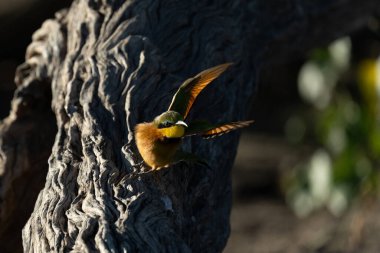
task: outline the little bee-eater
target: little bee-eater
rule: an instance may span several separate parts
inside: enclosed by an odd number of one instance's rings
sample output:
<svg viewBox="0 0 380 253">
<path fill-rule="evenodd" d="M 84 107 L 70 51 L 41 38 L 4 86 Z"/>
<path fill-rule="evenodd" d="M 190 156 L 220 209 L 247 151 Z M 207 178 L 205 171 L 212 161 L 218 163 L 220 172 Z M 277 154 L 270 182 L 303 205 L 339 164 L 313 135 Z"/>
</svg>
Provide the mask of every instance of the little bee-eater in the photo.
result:
<svg viewBox="0 0 380 253">
<path fill-rule="evenodd" d="M 213 125 L 206 121 L 193 121 L 185 124 L 185 121 L 191 108 L 197 97 L 204 88 L 226 70 L 232 63 L 227 63 L 205 70 L 194 77 L 186 80 L 179 88 L 175 94 L 167 111 L 156 117 L 152 122 L 137 124 L 135 128 L 135 137 L 137 147 L 145 163 L 155 170 L 174 164 L 181 161 L 192 160 L 196 160 L 194 155 L 183 152 L 180 148 L 182 138 L 193 135 L 200 135 L 206 138 L 218 136 L 239 128 L 246 127 L 254 121 L 243 121 L 219 124 Z"/>
</svg>

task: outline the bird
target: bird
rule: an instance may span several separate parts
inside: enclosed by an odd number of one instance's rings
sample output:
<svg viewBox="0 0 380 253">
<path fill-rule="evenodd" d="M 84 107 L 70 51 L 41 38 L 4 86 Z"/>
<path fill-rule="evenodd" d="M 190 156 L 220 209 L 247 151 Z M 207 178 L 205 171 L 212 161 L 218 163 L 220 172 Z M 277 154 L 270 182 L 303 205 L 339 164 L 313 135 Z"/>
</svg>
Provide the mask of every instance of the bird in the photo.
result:
<svg viewBox="0 0 380 253">
<path fill-rule="evenodd" d="M 182 161 L 194 162 L 201 161 L 196 155 L 185 152 L 180 148 L 183 138 L 195 135 L 199 135 L 205 138 L 212 138 L 240 128 L 246 127 L 253 123 L 253 120 L 213 124 L 206 120 L 195 120 L 187 123 L 187 117 L 200 92 L 234 63 L 225 63 L 205 70 L 183 82 L 174 95 L 168 109 L 166 111 L 154 118 L 153 122 L 147 122 L 136 124 L 134 134 L 137 148 L 145 164 L 149 166 L 151 170 L 156 171 L 165 168 Z"/>
</svg>

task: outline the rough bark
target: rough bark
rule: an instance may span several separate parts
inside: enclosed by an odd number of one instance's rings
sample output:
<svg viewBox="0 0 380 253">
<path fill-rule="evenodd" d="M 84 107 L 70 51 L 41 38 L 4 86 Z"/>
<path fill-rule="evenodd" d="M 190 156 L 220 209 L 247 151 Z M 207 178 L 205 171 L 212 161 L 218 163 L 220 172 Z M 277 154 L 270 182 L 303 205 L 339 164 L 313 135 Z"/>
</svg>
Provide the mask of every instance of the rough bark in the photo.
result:
<svg viewBox="0 0 380 253">
<path fill-rule="evenodd" d="M 69 10 L 58 13 L 55 19 L 46 21 L 34 35 L 32 44 L 28 48 L 25 63 L 19 67 L 16 77 L 18 86 L 10 115 L 2 124 L 0 130 L 1 151 L 0 178 L 0 225 L 15 219 L 18 198 L 12 195 L 15 190 L 30 200 L 33 191 L 26 185 L 17 185 L 17 178 L 28 175 L 35 180 L 43 175 L 44 159 L 50 154 L 48 171 L 44 188 L 39 194 L 32 214 L 23 231 L 24 252 L 221 252 L 229 236 L 229 216 L 231 205 L 230 169 L 235 155 L 238 138 L 237 132 L 212 141 L 191 138 L 185 142 L 184 148 L 204 158 L 213 166 L 209 168 L 194 165 L 180 164 L 158 173 L 128 180 L 124 176 L 134 170 L 131 166 L 139 161 L 133 138 L 133 129 L 136 123 L 149 120 L 166 109 L 175 90 L 182 81 L 202 70 L 220 63 L 232 61 L 237 64 L 209 87 L 200 97 L 189 118 L 207 118 L 215 122 L 243 119 L 255 87 L 255 80 L 262 64 L 269 61 L 280 61 L 289 56 L 348 33 L 366 22 L 380 7 L 376 0 L 362 2 L 350 0 L 326 1 L 277 1 L 259 0 L 247 2 L 243 1 L 108 1 L 76 0 Z M 51 102 L 56 121 L 46 114 L 50 90 L 52 97 Z M 57 129 L 53 148 L 51 144 L 56 123 Z"/>
</svg>

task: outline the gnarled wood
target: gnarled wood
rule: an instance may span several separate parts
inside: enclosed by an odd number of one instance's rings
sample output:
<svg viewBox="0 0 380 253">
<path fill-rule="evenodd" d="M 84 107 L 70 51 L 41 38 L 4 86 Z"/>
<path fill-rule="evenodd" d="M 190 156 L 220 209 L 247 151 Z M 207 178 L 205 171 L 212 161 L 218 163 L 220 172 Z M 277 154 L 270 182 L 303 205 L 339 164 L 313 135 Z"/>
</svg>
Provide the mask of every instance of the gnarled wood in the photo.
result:
<svg viewBox="0 0 380 253">
<path fill-rule="evenodd" d="M 237 132 L 211 141 L 194 138 L 185 141 L 185 148 L 208 160 L 211 168 L 194 165 L 180 164 L 169 169 L 128 181 L 124 176 L 134 170 L 130 167 L 139 161 L 133 138 L 133 129 L 137 122 L 148 121 L 166 109 L 178 85 L 185 79 L 209 67 L 226 62 L 236 62 L 235 66 L 208 88 L 198 99 L 189 118 L 207 118 L 215 122 L 243 119 L 251 96 L 254 90 L 257 73 L 265 59 L 278 60 L 301 48 L 306 51 L 321 36 L 327 41 L 350 31 L 366 21 L 369 14 L 379 11 L 379 3 L 375 0 L 362 2 L 359 10 L 351 8 L 357 4 L 353 0 L 301 2 L 297 1 L 165 1 L 148 0 L 130 1 L 110 1 L 76 0 L 68 11 L 63 11 L 53 20 L 46 21 L 40 30 L 36 32 L 27 52 L 26 62 L 20 67 L 17 76 L 19 85 L 18 92 L 31 89 L 34 96 L 50 85 L 52 93 L 52 105 L 58 128 L 49 161 L 49 168 L 44 189 L 40 192 L 33 212 L 23 231 L 23 244 L 25 252 L 127 252 L 221 252 L 229 235 L 229 214 L 231 206 L 231 193 L 230 170 L 236 150 L 238 138 Z M 28 163 L 22 167 L 7 163 L 10 158 L 22 162 L 24 153 L 6 153 L 7 148 L 1 145 L 3 174 L 22 168 L 29 172 L 33 167 Z M 11 115 L 2 125 L 1 139 L 3 143 L 11 133 L 6 126 L 22 118 L 17 112 L 27 97 L 15 98 Z M 9 213 L 4 201 L 8 184 L 14 183 L 14 177 L 1 176 L 2 214 Z M 51 126 L 51 119 L 46 123 L 39 119 L 38 110 L 31 113 L 33 133 L 41 132 L 41 124 Z M 340 30 L 322 30 L 323 25 L 330 25 Z M 286 48 L 290 53 L 270 55 Z M 35 100 L 41 102 L 47 98 L 37 96 Z M 39 147 L 43 151 L 48 150 L 47 146 Z M 345 19 L 348 12 L 351 19 Z M 27 134 L 23 128 L 20 133 Z"/>
</svg>

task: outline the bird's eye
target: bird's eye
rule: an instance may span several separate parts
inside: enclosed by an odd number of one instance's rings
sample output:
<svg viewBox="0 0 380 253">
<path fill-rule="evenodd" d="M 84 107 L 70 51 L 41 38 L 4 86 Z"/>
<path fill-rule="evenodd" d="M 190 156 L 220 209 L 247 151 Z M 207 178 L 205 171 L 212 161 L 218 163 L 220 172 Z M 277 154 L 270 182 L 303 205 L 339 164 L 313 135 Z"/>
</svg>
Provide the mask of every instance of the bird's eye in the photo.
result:
<svg viewBox="0 0 380 253">
<path fill-rule="evenodd" d="M 173 124 L 168 121 L 163 121 L 165 122 L 160 123 L 158 127 L 159 128 L 164 128 L 168 127 L 172 125 Z"/>
</svg>

